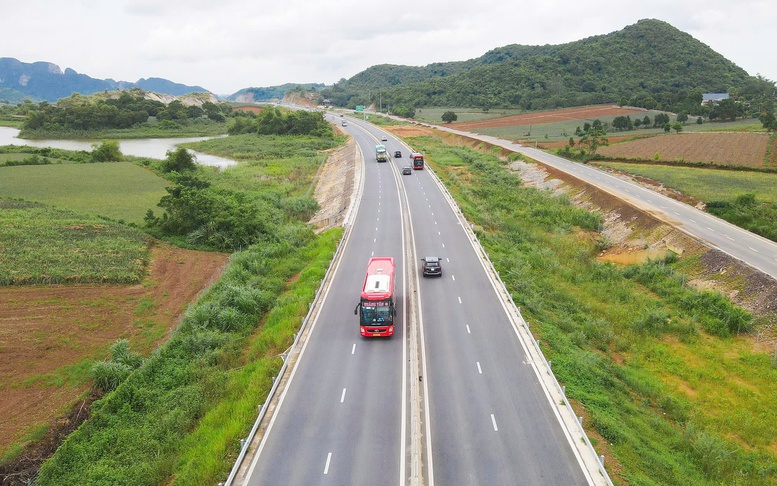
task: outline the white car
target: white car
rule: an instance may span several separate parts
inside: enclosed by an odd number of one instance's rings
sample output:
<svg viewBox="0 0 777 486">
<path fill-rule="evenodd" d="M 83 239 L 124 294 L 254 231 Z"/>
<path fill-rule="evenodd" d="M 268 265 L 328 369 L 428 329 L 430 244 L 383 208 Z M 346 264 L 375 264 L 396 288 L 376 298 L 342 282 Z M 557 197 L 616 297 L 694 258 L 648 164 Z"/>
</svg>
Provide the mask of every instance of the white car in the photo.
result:
<svg viewBox="0 0 777 486">
<path fill-rule="evenodd" d="M 387 139 L 388 141 L 387 136 L 384 135 L 381 140 L 383 141 L 387 141 Z"/>
</svg>

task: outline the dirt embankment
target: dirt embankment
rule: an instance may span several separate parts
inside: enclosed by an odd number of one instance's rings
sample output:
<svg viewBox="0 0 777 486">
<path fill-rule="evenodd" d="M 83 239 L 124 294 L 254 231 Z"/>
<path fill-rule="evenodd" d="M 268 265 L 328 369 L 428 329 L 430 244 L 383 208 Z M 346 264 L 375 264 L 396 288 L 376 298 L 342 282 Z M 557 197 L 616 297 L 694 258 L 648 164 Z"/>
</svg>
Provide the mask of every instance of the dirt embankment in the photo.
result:
<svg viewBox="0 0 777 486">
<path fill-rule="evenodd" d="M 353 139 L 349 139 L 345 146 L 332 150 L 316 176 L 316 182 L 314 197 L 318 202 L 320 209 L 309 222 L 319 231 L 323 231 L 329 228 L 343 225 L 343 221 L 352 202 L 354 188 L 358 186 L 360 174 L 358 167 L 357 145 Z"/>
</svg>

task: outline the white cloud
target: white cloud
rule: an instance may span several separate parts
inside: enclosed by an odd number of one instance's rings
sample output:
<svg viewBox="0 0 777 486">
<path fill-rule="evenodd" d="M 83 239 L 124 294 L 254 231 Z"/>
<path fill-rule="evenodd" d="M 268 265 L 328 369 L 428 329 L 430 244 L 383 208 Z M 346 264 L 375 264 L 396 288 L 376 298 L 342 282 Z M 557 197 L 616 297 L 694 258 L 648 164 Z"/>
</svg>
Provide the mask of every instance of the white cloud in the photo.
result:
<svg viewBox="0 0 777 486">
<path fill-rule="evenodd" d="M 48 61 L 94 77 L 134 81 L 142 77 L 163 77 L 176 82 L 201 86 L 224 95 L 248 86 L 267 86 L 291 82 L 333 82 L 380 63 L 416 65 L 475 58 L 489 50 L 509 44 L 543 45 L 564 43 L 617 31 L 644 18 L 661 19 L 688 33 L 751 73 L 777 80 L 777 57 L 763 54 L 771 43 L 773 25 L 777 24 L 777 11 L 772 0 L 744 0 L 733 4 L 726 0 L 655 0 L 624 5 L 600 0 L 546 0 L 542 2 L 487 0 L 396 0 L 391 2 L 371 0 L 287 0 L 283 2 L 228 0 L 125 0 L 116 2 L 39 0 L 16 2 L 1 0 L 5 23 L 0 32 L 1 57 L 14 57 L 25 62 Z"/>
</svg>

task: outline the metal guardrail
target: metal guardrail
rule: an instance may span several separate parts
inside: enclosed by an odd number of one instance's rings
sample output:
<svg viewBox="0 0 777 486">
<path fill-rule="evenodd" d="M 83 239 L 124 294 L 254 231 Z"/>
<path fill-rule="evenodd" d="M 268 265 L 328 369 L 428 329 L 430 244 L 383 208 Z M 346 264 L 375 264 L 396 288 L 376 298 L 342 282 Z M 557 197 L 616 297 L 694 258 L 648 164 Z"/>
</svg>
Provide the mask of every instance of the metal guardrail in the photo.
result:
<svg viewBox="0 0 777 486">
<path fill-rule="evenodd" d="M 511 309 L 518 324 L 531 336 L 530 327 L 521 314 L 520 309 L 515 303 L 511 293 L 495 268 L 486 251 L 458 205 L 452 195 L 434 171 L 427 164 L 427 169 L 456 213 L 472 242 L 477 245 L 477 249 L 490 271 L 491 275 L 498 283 L 500 291 L 503 295 L 503 302 L 509 303 Z M 575 413 L 566 395 L 565 387 L 560 384 L 552 371 L 551 364 L 544 356 L 537 340 L 532 337 L 529 344 L 533 347 L 537 355 L 541 357 L 549 375 L 553 378 L 553 382 L 565 405 L 571 415 L 575 417 Z M 598 458 L 598 471 L 609 486 L 613 484 L 604 466 L 604 456 L 598 455 L 585 432 L 582 423 L 582 417 L 577 417 L 576 423 L 580 434 L 584 438 L 586 446 L 593 455 Z"/>
</svg>

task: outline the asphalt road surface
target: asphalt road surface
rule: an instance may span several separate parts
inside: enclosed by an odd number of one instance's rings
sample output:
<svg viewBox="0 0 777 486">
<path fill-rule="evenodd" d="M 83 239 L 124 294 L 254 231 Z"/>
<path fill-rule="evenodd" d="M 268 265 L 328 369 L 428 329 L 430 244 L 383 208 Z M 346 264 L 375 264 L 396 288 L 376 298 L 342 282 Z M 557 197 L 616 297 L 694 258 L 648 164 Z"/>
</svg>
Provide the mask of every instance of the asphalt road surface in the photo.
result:
<svg viewBox="0 0 777 486">
<path fill-rule="evenodd" d="M 461 221 L 428 170 L 415 170 L 409 175 L 401 175 L 401 167 L 410 165 L 409 148 L 391 136 L 382 143 L 382 130 L 349 117 L 347 130 L 360 146 L 364 157 L 364 186 L 361 201 L 341 260 L 292 373 L 255 455 L 251 459 L 245 484 L 256 485 L 458 485 L 547 485 L 607 484 L 587 470 L 544 387 L 518 334 Z M 397 264 L 397 323 L 393 339 L 360 338 L 355 310 L 368 261 L 371 256 L 393 256 Z M 423 279 L 418 270 L 423 256 L 442 256 L 443 276 Z M 383 143 L 391 156 L 387 164 L 374 161 L 374 144 Z M 394 159 L 394 151 L 401 150 L 404 158 Z"/>
</svg>

